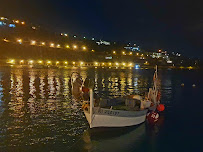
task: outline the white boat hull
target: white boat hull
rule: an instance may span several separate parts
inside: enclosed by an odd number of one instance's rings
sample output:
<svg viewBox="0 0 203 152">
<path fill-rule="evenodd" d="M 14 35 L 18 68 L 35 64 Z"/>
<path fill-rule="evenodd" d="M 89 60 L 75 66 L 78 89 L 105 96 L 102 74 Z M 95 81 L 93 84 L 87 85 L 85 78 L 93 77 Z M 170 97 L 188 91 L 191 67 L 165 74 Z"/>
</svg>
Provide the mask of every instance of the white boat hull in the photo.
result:
<svg viewBox="0 0 203 152">
<path fill-rule="evenodd" d="M 147 110 L 131 112 L 127 111 L 114 110 L 106 109 L 101 109 L 105 111 L 104 112 L 99 114 L 100 113 L 95 112 L 92 117 L 92 123 L 90 119 L 90 114 L 88 111 L 84 111 L 86 117 L 90 125 L 90 128 L 101 127 L 121 127 L 134 126 L 143 123 L 146 119 Z M 120 115 L 116 113 L 121 112 Z"/>
</svg>

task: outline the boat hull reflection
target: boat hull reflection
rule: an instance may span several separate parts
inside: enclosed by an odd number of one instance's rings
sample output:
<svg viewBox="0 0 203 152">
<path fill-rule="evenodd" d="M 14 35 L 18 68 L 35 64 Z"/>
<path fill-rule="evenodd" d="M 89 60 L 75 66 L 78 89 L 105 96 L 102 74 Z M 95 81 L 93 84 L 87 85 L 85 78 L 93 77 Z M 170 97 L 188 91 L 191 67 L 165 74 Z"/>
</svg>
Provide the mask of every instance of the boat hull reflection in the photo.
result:
<svg viewBox="0 0 203 152">
<path fill-rule="evenodd" d="M 113 152 L 124 151 L 130 151 L 131 148 L 139 145 L 145 135 L 146 131 L 146 127 L 144 122 L 143 124 L 134 127 L 116 128 L 95 128 L 87 130 L 83 135 L 84 146 L 84 150 L 91 151 L 109 151 Z"/>
</svg>

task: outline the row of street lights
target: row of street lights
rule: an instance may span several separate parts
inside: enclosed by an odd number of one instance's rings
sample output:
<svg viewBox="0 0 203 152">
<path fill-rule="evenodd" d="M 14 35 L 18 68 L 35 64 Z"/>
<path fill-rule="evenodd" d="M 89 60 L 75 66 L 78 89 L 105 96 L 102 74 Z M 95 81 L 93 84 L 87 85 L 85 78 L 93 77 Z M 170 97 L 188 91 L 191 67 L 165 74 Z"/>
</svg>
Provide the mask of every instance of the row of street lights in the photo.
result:
<svg viewBox="0 0 203 152">
<path fill-rule="evenodd" d="M 50 44 L 49 42 L 49 47 L 54 48 L 62 48 L 60 44 L 56 44 L 51 42 Z M 37 41 L 33 40 L 31 40 L 30 43 L 30 45 L 37 45 Z M 19 38 L 19 39 L 16 40 L 17 43 L 22 44 L 23 42 L 23 40 Z M 39 46 L 46 46 L 46 43 L 45 42 L 41 42 L 40 41 Z M 88 50 L 87 49 L 87 47 L 85 46 L 83 46 L 80 48 L 84 51 Z M 72 45 L 73 50 L 74 49 L 78 49 L 79 47 L 76 45 Z M 70 45 L 65 45 L 65 48 L 70 49 L 71 48 Z M 5 42 L 11 42 L 5 38 L 2 40 Z M 91 50 L 93 52 L 96 50 Z"/>
<path fill-rule="evenodd" d="M 54 64 L 57 65 L 68 65 L 77 66 L 75 65 L 84 66 L 114 66 L 118 67 L 119 66 L 128 67 L 132 67 L 136 64 L 131 63 L 121 62 L 122 63 L 117 62 L 111 63 L 113 62 L 85 62 L 81 61 L 79 62 L 71 61 L 73 62 L 63 61 L 53 61 L 49 60 L 45 61 L 41 60 L 34 61 L 36 60 L 19 60 L 11 59 L 6 62 L 13 65 L 14 64 L 22 64 L 20 65 L 25 64 L 25 65 L 28 64 L 30 65 L 35 64 L 39 64 L 54 65 Z"/>
</svg>

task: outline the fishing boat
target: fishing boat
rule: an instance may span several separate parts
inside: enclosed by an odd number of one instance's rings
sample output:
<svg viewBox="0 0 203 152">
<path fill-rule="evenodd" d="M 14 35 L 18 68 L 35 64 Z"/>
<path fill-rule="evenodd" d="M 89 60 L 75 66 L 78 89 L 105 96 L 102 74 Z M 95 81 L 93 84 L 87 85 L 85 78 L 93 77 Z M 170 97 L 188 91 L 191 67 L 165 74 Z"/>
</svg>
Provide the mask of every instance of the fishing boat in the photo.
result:
<svg viewBox="0 0 203 152">
<path fill-rule="evenodd" d="M 89 86 L 84 93 L 85 94 L 89 93 L 89 98 L 83 101 L 82 108 L 86 117 L 87 120 L 90 126 L 90 128 L 107 127 L 121 127 L 134 126 L 142 123 L 145 122 L 148 111 L 154 111 L 159 103 L 160 97 L 159 98 L 158 84 L 157 69 L 157 65 L 156 68 L 153 79 L 153 84 L 154 84 L 152 88 L 149 88 L 148 94 L 144 97 L 143 97 L 139 95 L 129 95 L 124 97 L 111 99 L 98 99 L 94 98 L 93 85 L 89 85 Z M 74 86 L 73 82 L 72 80 L 72 85 L 74 89 Z M 81 89 L 84 90 L 86 89 Z"/>
</svg>

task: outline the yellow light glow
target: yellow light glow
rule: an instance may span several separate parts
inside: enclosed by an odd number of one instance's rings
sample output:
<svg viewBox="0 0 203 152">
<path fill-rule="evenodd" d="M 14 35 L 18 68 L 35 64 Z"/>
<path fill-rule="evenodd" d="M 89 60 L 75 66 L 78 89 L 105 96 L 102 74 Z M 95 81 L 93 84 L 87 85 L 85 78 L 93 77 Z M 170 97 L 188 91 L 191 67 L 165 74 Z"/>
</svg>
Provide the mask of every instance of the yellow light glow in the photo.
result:
<svg viewBox="0 0 203 152">
<path fill-rule="evenodd" d="M 103 66 L 105 63 L 102 63 Z"/>
<path fill-rule="evenodd" d="M 68 35 L 69 34 L 65 34 L 63 35 L 67 37 Z"/>
<path fill-rule="evenodd" d="M 98 62 L 95 62 L 96 67 L 98 64 Z"/>
<path fill-rule="evenodd" d="M 109 65 L 112 65 L 112 63 L 109 63 Z"/>
<path fill-rule="evenodd" d="M 20 63 L 24 63 L 24 60 L 20 60 Z"/>
<path fill-rule="evenodd" d="M 31 43 L 31 45 L 35 45 L 36 43 L 36 41 L 32 40 Z"/>
<path fill-rule="evenodd" d="M 59 64 L 59 61 L 56 61 L 56 64 Z"/>
<path fill-rule="evenodd" d="M 137 57 L 139 54 L 140 53 L 136 53 Z"/>
<path fill-rule="evenodd" d="M 15 63 L 15 60 L 13 59 L 11 59 L 7 62 L 13 64 Z"/>
<path fill-rule="evenodd" d="M 68 64 L 68 62 L 66 61 L 63 63 Z"/>
<path fill-rule="evenodd" d="M 74 64 L 75 66 L 75 62 L 71 62 Z"/>
<path fill-rule="evenodd" d="M 132 63 L 129 63 L 129 66 L 132 66 Z"/>
<path fill-rule="evenodd" d="M 26 23 L 24 21 L 20 23 L 23 25 Z"/>
<path fill-rule="evenodd" d="M 86 50 L 86 48 L 87 47 L 83 46 L 83 50 Z"/>
<path fill-rule="evenodd" d="M 122 53 L 123 54 L 125 54 L 124 50 Z"/>
<path fill-rule="evenodd" d="M 51 61 L 47 61 L 47 64 L 51 64 Z"/>
<path fill-rule="evenodd" d="M 60 46 L 61 45 L 57 44 L 57 48 L 60 48 Z"/>
<path fill-rule="evenodd" d="M 38 63 L 41 64 L 44 62 L 41 60 L 39 60 Z"/>
<path fill-rule="evenodd" d="M 2 17 L 1 16 L 1 20 L 4 20 L 6 18 Z"/>
<path fill-rule="evenodd" d="M 73 45 L 73 48 L 76 49 L 78 47 L 75 45 Z"/>
<path fill-rule="evenodd" d="M 19 23 L 19 20 L 16 20 L 15 23 Z"/>
<path fill-rule="evenodd" d="M 66 48 L 70 48 L 70 46 L 68 45 L 66 45 Z"/>
<path fill-rule="evenodd" d="M 33 60 L 31 60 L 27 61 L 31 64 L 33 63 Z"/>
<path fill-rule="evenodd" d="M 22 43 L 22 39 L 17 39 L 17 42 Z"/>
<path fill-rule="evenodd" d="M 132 55 L 132 52 L 130 52 L 129 55 Z"/>
<path fill-rule="evenodd" d="M 143 54 L 140 55 L 143 56 Z"/>
<path fill-rule="evenodd" d="M 85 62 L 80 62 L 80 65 L 83 65 L 84 63 Z"/>
<path fill-rule="evenodd" d="M 125 64 L 127 63 L 123 63 L 123 66 L 127 65 Z"/>
<path fill-rule="evenodd" d="M 50 43 L 50 47 L 54 47 L 54 43 Z"/>
<path fill-rule="evenodd" d="M 95 52 L 95 50 L 92 50 L 92 52 Z"/>
<path fill-rule="evenodd" d="M 119 65 L 119 63 L 114 63 L 117 65 Z"/>
<path fill-rule="evenodd" d="M 116 51 L 113 51 L 113 54 L 116 54 Z"/>
<path fill-rule="evenodd" d="M 9 42 L 9 39 L 8 41 L 5 37 L 3 40 L 5 42 Z"/>
<path fill-rule="evenodd" d="M 191 66 L 189 66 L 188 69 L 193 69 L 193 67 Z"/>
<path fill-rule="evenodd" d="M 41 42 L 41 45 L 45 45 L 45 42 Z"/>
</svg>

